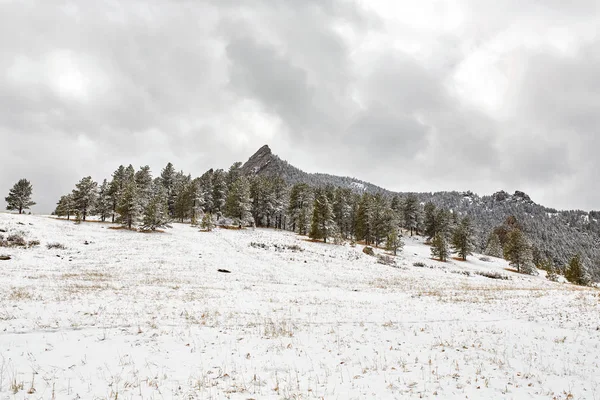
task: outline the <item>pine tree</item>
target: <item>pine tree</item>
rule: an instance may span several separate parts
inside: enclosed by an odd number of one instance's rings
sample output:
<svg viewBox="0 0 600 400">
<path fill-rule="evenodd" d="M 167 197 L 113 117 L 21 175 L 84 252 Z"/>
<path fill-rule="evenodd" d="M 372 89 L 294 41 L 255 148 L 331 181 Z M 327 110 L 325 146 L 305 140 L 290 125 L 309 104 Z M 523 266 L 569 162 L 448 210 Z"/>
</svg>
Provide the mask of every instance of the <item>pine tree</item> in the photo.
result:
<svg viewBox="0 0 600 400">
<path fill-rule="evenodd" d="M 507 242 L 505 248 L 504 247 L 505 258 L 510 261 L 511 265 L 514 265 L 519 273 L 530 274 L 535 274 L 536 270 L 532 258 L 531 247 L 528 242 L 522 231 L 518 229 L 513 229 L 507 236 Z"/>
<path fill-rule="evenodd" d="M 18 210 L 20 215 L 25 210 L 36 204 L 36 203 L 31 200 L 32 194 L 32 186 L 30 182 L 26 179 L 20 179 L 10 190 L 8 196 L 4 199 L 7 203 L 7 210 L 11 211 L 14 210 Z"/>
<path fill-rule="evenodd" d="M 356 218 L 355 234 L 357 240 L 364 240 L 367 246 L 371 244 L 373 240 L 373 197 L 371 194 L 364 192 L 359 203 Z"/>
<path fill-rule="evenodd" d="M 153 195 L 153 180 L 149 165 L 141 167 L 135 174 L 134 178 L 137 186 L 137 190 L 139 195 L 141 206 L 144 210 L 150 199 Z"/>
<path fill-rule="evenodd" d="M 212 186 L 213 190 L 212 194 L 213 206 L 212 212 L 218 219 L 222 216 L 225 211 L 225 206 L 227 199 L 228 193 L 227 189 L 226 176 L 225 172 L 221 169 L 213 171 L 213 175 Z"/>
<path fill-rule="evenodd" d="M 110 188 L 108 183 L 106 179 L 104 179 L 98 190 L 98 197 L 96 201 L 94 213 L 99 216 L 102 222 L 105 222 L 110 215 L 112 210 L 112 205 L 110 195 Z"/>
<path fill-rule="evenodd" d="M 492 232 L 489 237 L 486 248 L 483 254 L 490 256 L 500 258 L 504 258 L 504 251 L 499 237 L 496 233 Z"/>
<path fill-rule="evenodd" d="M 171 162 L 168 162 L 166 166 L 162 169 L 160 179 L 161 177 L 161 183 L 165 190 L 168 202 L 168 206 L 170 215 L 173 216 L 174 214 L 174 205 L 175 199 L 174 190 L 176 174 L 175 168 Z"/>
<path fill-rule="evenodd" d="M 394 226 L 389 232 L 386 239 L 386 250 L 394 252 L 393 253 L 395 257 L 397 255 L 398 251 L 402 251 L 404 244 L 402 240 L 402 237 L 398 228 Z"/>
<path fill-rule="evenodd" d="M 444 262 L 448 259 L 449 252 L 447 240 L 445 235 L 440 232 L 438 232 L 434 237 L 431 244 L 431 251 L 432 257 Z"/>
<path fill-rule="evenodd" d="M 149 230 L 154 231 L 158 228 L 171 228 L 170 221 L 167 198 L 165 189 L 161 186 L 159 186 L 154 188 L 153 192 L 150 196 L 144 210 L 142 224 L 141 228 L 144 230 Z"/>
<path fill-rule="evenodd" d="M 418 199 L 412 194 L 407 196 L 404 203 L 403 208 L 404 221 L 406 229 L 410 229 L 411 237 L 416 229 L 418 235 L 419 215 L 419 206 Z"/>
<path fill-rule="evenodd" d="M 457 253 L 460 258 L 464 261 L 466 261 L 468 255 L 472 255 L 472 251 L 474 250 L 473 237 L 473 230 L 470 219 L 468 217 L 464 217 L 460 222 L 453 232 L 452 237 L 452 245 L 453 251 Z"/>
<path fill-rule="evenodd" d="M 289 197 L 288 212 L 292 225 L 291 229 L 301 235 L 306 235 L 308 232 L 310 223 L 309 219 L 312 214 L 312 206 L 314 201 L 312 189 L 305 183 L 299 183 L 292 186 Z"/>
<path fill-rule="evenodd" d="M 330 200 L 325 190 L 320 189 L 315 192 L 315 198 L 313 208 L 313 214 L 311 228 L 309 233 L 309 237 L 314 240 L 318 240 L 322 239 L 326 243 L 328 237 L 332 237 L 336 234 L 335 224 L 333 217 L 333 208 Z"/>
<path fill-rule="evenodd" d="M 118 222 L 131 229 L 133 225 L 137 223 L 141 213 L 141 209 L 137 190 L 137 186 L 134 180 L 130 179 L 125 184 L 123 192 L 116 210 L 119 215 Z"/>
<path fill-rule="evenodd" d="M 190 215 L 190 211 L 193 206 L 193 196 L 194 188 L 193 188 L 190 175 L 186 175 L 181 171 L 176 173 L 170 199 L 170 210 L 172 217 L 177 219 L 183 223 Z"/>
<path fill-rule="evenodd" d="M 225 208 L 227 217 L 233 218 L 236 223 L 240 226 L 248 224 L 251 220 L 251 209 L 250 186 L 248 179 L 244 176 L 240 176 L 232 185 L 231 189 L 228 194 Z"/>
<path fill-rule="evenodd" d="M 433 203 L 429 202 L 424 205 L 424 233 L 428 241 L 431 241 L 437 232 L 436 215 L 436 207 Z"/>
<path fill-rule="evenodd" d="M 203 229 L 208 232 L 212 231 L 214 227 L 213 216 L 209 213 L 205 213 L 202 218 L 201 225 L 202 229 Z"/>
<path fill-rule="evenodd" d="M 72 192 L 72 196 L 74 207 L 80 214 L 83 221 L 86 221 L 87 216 L 91 213 L 93 213 L 98 195 L 97 190 L 97 183 L 90 176 L 82 178 L 77 184 L 75 188 Z"/>
<path fill-rule="evenodd" d="M 586 286 L 590 284 L 590 278 L 585 267 L 584 266 L 579 255 L 575 255 L 571 260 L 565 271 L 564 275 L 567 280 L 572 283 L 579 285 Z"/>
<path fill-rule="evenodd" d="M 206 172 L 199 178 L 200 194 L 202 201 L 201 207 L 204 213 L 213 213 L 214 209 L 213 196 L 213 176 L 214 172 L 211 168 L 210 170 Z"/>
<path fill-rule="evenodd" d="M 71 195 L 63 195 L 60 199 L 55 210 L 55 214 L 59 217 L 66 216 L 69 221 L 70 217 L 74 210 L 73 201 Z"/>
<path fill-rule="evenodd" d="M 112 213 L 112 222 L 115 222 L 115 215 L 117 211 L 117 207 L 121 198 L 126 180 L 126 176 L 125 167 L 121 164 L 116 171 L 112 175 L 112 179 L 109 185 L 109 190 L 108 194 L 110 198 Z"/>
</svg>

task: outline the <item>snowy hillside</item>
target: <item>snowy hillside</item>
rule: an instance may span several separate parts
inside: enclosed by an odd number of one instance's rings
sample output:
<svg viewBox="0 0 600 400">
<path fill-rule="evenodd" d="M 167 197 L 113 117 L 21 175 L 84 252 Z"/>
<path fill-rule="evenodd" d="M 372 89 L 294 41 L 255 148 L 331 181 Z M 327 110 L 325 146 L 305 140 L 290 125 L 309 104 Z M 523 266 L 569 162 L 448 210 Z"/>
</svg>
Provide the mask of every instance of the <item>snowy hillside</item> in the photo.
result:
<svg viewBox="0 0 600 400">
<path fill-rule="evenodd" d="M 44 217 L 0 214 L 0 228 L 10 233 L 22 232 L 27 240 L 40 240 L 40 245 L 28 249 L 0 248 L 0 255 L 9 255 L 12 259 L 0 261 L 0 399 L 169 399 L 399 399 L 403 398 L 484 399 L 600 399 L 600 291 L 547 281 L 543 276 L 524 276 L 508 271 L 505 260 L 480 261 L 477 255 L 466 261 L 437 262 L 429 259 L 430 248 L 417 239 L 405 238 L 406 246 L 395 267 L 382 265 L 356 247 L 308 242 L 296 234 L 271 230 L 217 230 L 207 233 L 179 223 L 165 233 L 147 234 L 111 229 L 112 225 L 92 222 L 81 224 Z M 501 274 L 509 279 L 493 279 L 480 275 Z M 47 248 L 47 244 L 61 244 L 66 248 Z"/>
</svg>

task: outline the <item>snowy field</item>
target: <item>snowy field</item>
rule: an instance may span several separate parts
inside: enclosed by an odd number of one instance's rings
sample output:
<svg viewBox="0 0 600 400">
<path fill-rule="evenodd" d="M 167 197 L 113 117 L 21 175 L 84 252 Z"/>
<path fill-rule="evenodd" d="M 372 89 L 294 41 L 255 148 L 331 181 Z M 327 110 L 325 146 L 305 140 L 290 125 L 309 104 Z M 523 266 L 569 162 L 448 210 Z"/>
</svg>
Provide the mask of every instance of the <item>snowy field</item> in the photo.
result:
<svg viewBox="0 0 600 400">
<path fill-rule="evenodd" d="M 46 217 L 0 214 L 0 229 L 23 232 L 28 240 L 39 240 L 41 245 L 28 249 L 0 248 L 0 254 L 13 256 L 11 260 L 0 261 L 0 399 L 400 399 L 409 398 L 470 399 L 600 399 L 600 290 L 549 282 L 543 277 L 520 276 L 507 270 L 504 260 L 482 261 L 476 256 L 467 261 L 436 262 L 429 258 L 429 248 L 417 239 L 405 238 L 406 245 L 397 268 L 383 265 L 357 248 L 308 242 L 295 234 L 270 230 L 216 230 L 208 234 L 179 223 L 165 233 L 146 234 L 110 229 L 111 224 L 67 222 Z M 490 279 L 476 272 L 498 272 L 509 280 Z M 49 243 L 63 244 L 66 249 L 47 249 Z M 425 267 L 412 266 L 421 261 Z"/>
</svg>

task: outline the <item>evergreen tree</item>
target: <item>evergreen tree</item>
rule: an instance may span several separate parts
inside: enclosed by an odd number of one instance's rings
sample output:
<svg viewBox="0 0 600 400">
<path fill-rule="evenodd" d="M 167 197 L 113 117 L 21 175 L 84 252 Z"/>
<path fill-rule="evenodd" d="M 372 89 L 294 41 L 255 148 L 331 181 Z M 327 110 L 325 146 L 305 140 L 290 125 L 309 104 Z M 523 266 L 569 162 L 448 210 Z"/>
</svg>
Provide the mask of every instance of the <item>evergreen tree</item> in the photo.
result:
<svg viewBox="0 0 600 400">
<path fill-rule="evenodd" d="M 504 258 L 504 251 L 499 237 L 496 233 L 492 232 L 489 237 L 486 248 L 484 252 L 486 255 L 499 258 Z"/>
<path fill-rule="evenodd" d="M 355 235 L 357 240 L 364 240 L 367 246 L 371 244 L 373 240 L 373 225 L 372 227 L 373 219 L 373 196 L 365 191 L 362 196 L 358 205 L 357 215 L 356 218 Z"/>
<path fill-rule="evenodd" d="M 213 171 L 213 178 L 212 182 L 213 190 L 212 196 L 213 206 L 212 213 L 219 219 L 223 214 L 225 210 L 225 206 L 227 199 L 228 193 L 227 189 L 226 176 L 225 172 L 221 169 Z"/>
<path fill-rule="evenodd" d="M 386 200 L 382 195 L 378 193 L 373 198 L 371 218 L 372 218 L 371 226 L 372 226 L 373 239 L 376 247 L 385 240 L 392 227 L 393 213 Z"/>
<path fill-rule="evenodd" d="M 89 214 L 94 212 L 94 208 L 96 204 L 96 200 L 98 196 L 97 189 L 98 184 L 89 176 L 81 179 L 79 183 L 77 183 L 75 188 L 72 192 L 72 199 L 74 204 L 74 208 L 78 211 L 83 221 L 86 221 L 86 219 Z"/>
<path fill-rule="evenodd" d="M 397 255 L 398 251 L 401 251 L 404 245 L 399 229 L 397 227 L 393 227 L 389 232 L 386 239 L 386 250 L 392 251 L 395 256 Z"/>
<path fill-rule="evenodd" d="M 119 215 L 118 222 L 131 229 L 133 225 L 137 223 L 141 213 L 141 209 L 137 190 L 137 186 L 133 178 L 125 183 L 122 195 L 120 198 L 119 203 L 116 210 Z"/>
<path fill-rule="evenodd" d="M 507 236 L 507 242 L 504 249 L 505 257 L 510 263 L 516 267 L 518 272 L 526 274 L 535 274 L 536 271 L 532 259 L 531 247 L 528 242 L 522 231 L 518 229 L 512 229 Z"/>
<path fill-rule="evenodd" d="M 410 229 L 411 235 L 412 237 L 414 231 L 417 230 L 419 223 L 419 205 L 417 197 L 411 194 L 406 197 L 403 207 L 403 211 L 405 227 L 406 229 Z M 418 230 L 416 233 L 418 234 Z"/>
<path fill-rule="evenodd" d="M 289 197 L 288 212 L 292 225 L 291 229 L 301 235 L 307 235 L 309 230 L 309 219 L 312 215 L 313 195 L 312 189 L 305 183 L 300 183 L 292 186 Z"/>
<path fill-rule="evenodd" d="M 110 195 L 110 187 L 106 179 L 104 179 L 98 190 L 98 197 L 96 201 L 95 208 L 95 214 L 99 216 L 102 222 L 105 222 L 107 218 L 111 215 L 112 205 Z"/>
<path fill-rule="evenodd" d="M 250 186 L 248 179 L 244 176 L 240 176 L 232 185 L 231 189 L 228 194 L 225 208 L 227 216 L 234 219 L 236 223 L 241 226 L 248 224 L 251 220 L 251 209 Z"/>
<path fill-rule="evenodd" d="M 353 231 L 352 227 L 353 223 L 352 191 L 348 188 L 337 188 L 335 189 L 333 206 L 334 218 L 341 236 L 344 240 L 349 238 Z"/>
<path fill-rule="evenodd" d="M 172 217 L 177 219 L 183 223 L 188 218 L 193 207 L 193 198 L 195 195 L 195 189 L 192 183 L 190 174 L 186 176 L 182 171 L 175 174 L 174 182 L 171 193 L 171 203 L 170 210 Z"/>
<path fill-rule="evenodd" d="M 174 210 L 175 196 L 174 192 L 176 175 L 176 171 L 172 163 L 168 162 L 166 166 L 162 169 L 160 177 L 161 179 L 161 183 L 166 193 L 168 203 L 169 213 L 172 217 L 174 214 Z"/>
<path fill-rule="evenodd" d="M 424 233 L 428 241 L 431 241 L 437 232 L 438 231 L 436 221 L 436 207 L 433 203 L 429 202 L 424 205 Z"/>
<path fill-rule="evenodd" d="M 208 213 L 205 213 L 202 218 L 201 225 L 202 229 L 203 229 L 209 232 L 213 230 L 214 226 L 214 224 L 212 214 Z"/>
<path fill-rule="evenodd" d="M 156 186 L 153 190 L 144 209 L 141 229 L 154 231 L 158 228 L 171 228 L 169 223 L 170 221 L 167 198 L 165 189 L 161 186 Z"/>
<path fill-rule="evenodd" d="M 431 251 L 432 257 L 444 262 L 447 260 L 449 253 L 448 245 L 446 236 L 439 231 L 434 237 L 431 244 Z"/>
<path fill-rule="evenodd" d="M 199 179 L 200 194 L 202 201 L 202 209 L 204 213 L 214 213 L 213 190 L 213 176 L 214 172 L 211 168 L 210 170 L 204 173 Z"/>
<path fill-rule="evenodd" d="M 153 180 L 149 165 L 141 167 L 135 174 L 134 178 L 136 183 L 140 201 L 141 207 L 145 209 L 150 200 L 153 195 Z"/>
<path fill-rule="evenodd" d="M 72 197 L 70 194 L 68 195 L 61 196 L 54 213 L 59 217 L 66 216 L 69 221 L 70 217 L 74 210 Z"/>
<path fill-rule="evenodd" d="M 108 194 L 110 199 L 112 212 L 112 222 L 115 222 L 115 216 L 116 212 L 124 187 L 126 180 L 126 176 L 125 167 L 121 164 L 116 171 L 112 175 L 112 179 L 109 186 L 109 190 Z"/>
<path fill-rule="evenodd" d="M 322 189 L 318 189 L 315 194 L 315 198 L 313 208 L 313 214 L 311 228 L 309 233 L 309 237 L 314 240 L 318 240 L 322 239 L 326 243 L 328 237 L 332 237 L 336 234 L 335 223 L 333 219 L 333 208 L 326 191 Z"/>
<path fill-rule="evenodd" d="M 235 163 L 231 165 L 227 174 L 226 179 L 227 190 L 231 190 L 232 187 L 235 182 L 241 177 L 242 173 L 241 169 L 242 163 L 240 162 L 235 162 Z"/>
<path fill-rule="evenodd" d="M 571 260 L 565 271 L 564 275 L 567 280 L 572 283 L 579 285 L 585 286 L 589 285 L 591 281 L 586 269 L 583 264 L 579 255 L 575 255 Z"/>
<path fill-rule="evenodd" d="M 453 232 L 452 237 L 452 245 L 453 251 L 457 253 L 460 258 L 464 261 L 466 261 L 468 255 L 472 255 L 472 251 L 474 250 L 473 237 L 473 230 L 470 219 L 468 217 L 464 217 L 460 222 Z"/>
<path fill-rule="evenodd" d="M 25 210 L 36 204 L 36 203 L 31 200 L 32 194 L 32 186 L 30 182 L 26 179 L 20 179 L 9 191 L 9 193 L 5 200 L 7 203 L 7 210 L 11 211 L 14 210 L 18 210 L 20 215 Z"/>
</svg>

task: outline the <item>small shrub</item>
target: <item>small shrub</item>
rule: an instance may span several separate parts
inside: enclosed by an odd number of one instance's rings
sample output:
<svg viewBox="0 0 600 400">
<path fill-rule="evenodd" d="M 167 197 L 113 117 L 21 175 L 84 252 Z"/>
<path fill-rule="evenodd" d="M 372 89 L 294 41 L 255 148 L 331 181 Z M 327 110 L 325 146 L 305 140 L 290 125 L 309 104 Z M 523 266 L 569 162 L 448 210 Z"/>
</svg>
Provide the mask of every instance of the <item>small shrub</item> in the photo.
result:
<svg viewBox="0 0 600 400">
<path fill-rule="evenodd" d="M 265 249 L 265 250 L 269 248 L 269 246 L 263 243 L 255 242 L 251 242 L 250 245 L 252 247 L 261 249 Z"/>
<path fill-rule="evenodd" d="M 480 261 L 486 262 L 490 262 L 490 258 L 486 256 L 479 258 Z"/>
<path fill-rule="evenodd" d="M 13 233 L 15 234 L 12 234 L 7 237 L 5 242 L 7 242 L 9 248 L 10 247 L 16 247 L 18 246 L 25 247 L 27 246 L 27 242 L 22 234 L 18 233 Z"/>
<path fill-rule="evenodd" d="M 511 278 L 507 276 L 498 272 L 486 271 L 477 271 L 476 274 L 484 277 L 492 279 L 508 280 Z"/>
<path fill-rule="evenodd" d="M 375 256 L 375 255 L 374 251 L 372 247 L 367 246 L 363 248 L 363 253 L 364 253 L 370 256 Z"/>
<path fill-rule="evenodd" d="M 393 257 L 386 255 L 378 255 L 377 258 L 377 263 L 390 266 L 396 266 L 396 261 Z"/>
<path fill-rule="evenodd" d="M 65 250 L 66 248 L 66 246 L 64 244 L 55 242 L 57 243 L 49 243 L 46 245 L 47 249 L 54 249 Z"/>
<path fill-rule="evenodd" d="M 300 252 L 304 251 L 304 249 L 298 245 L 294 244 L 296 245 L 286 245 L 287 249 L 296 252 Z"/>
<path fill-rule="evenodd" d="M 413 265 L 414 267 L 418 267 L 422 268 L 426 267 L 425 263 L 421 262 L 414 262 Z"/>
<path fill-rule="evenodd" d="M 450 272 L 454 274 L 464 275 L 468 277 L 472 276 L 471 275 L 471 272 L 467 270 L 451 270 Z"/>
<path fill-rule="evenodd" d="M 27 247 L 31 248 L 32 247 L 38 246 L 40 245 L 40 241 L 38 240 L 32 240 L 27 243 Z"/>
</svg>

